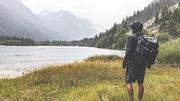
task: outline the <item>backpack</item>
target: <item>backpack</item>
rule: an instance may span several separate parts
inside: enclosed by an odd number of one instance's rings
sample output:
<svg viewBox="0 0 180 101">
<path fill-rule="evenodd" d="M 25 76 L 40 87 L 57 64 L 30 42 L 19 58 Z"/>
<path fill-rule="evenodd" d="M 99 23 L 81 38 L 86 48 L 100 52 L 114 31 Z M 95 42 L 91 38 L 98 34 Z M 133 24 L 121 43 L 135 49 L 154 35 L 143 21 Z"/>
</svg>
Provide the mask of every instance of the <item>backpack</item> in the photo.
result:
<svg viewBox="0 0 180 101">
<path fill-rule="evenodd" d="M 146 66 L 150 66 L 154 64 L 157 56 L 158 52 L 159 43 L 157 38 L 155 37 L 151 37 L 139 36 L 138 39 L 137 47 L 135 51 L 135 61 L 138 63 L 142 64 L 142 63 L 146 65 Z"/>
</svg>

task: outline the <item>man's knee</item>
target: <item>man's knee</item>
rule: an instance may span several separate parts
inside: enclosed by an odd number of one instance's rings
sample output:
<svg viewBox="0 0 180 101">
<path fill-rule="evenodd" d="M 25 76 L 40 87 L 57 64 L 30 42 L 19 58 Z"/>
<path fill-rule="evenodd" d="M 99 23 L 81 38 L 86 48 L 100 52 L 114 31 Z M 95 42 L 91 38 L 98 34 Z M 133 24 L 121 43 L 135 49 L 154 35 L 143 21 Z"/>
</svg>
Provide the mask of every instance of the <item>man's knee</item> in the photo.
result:
<svg viewBox="0 0 180 101">
<path fill-rule="evenodd" d="M 127 88 L 132 88 L 132 83 L 126 83 Z"/>
</svg>

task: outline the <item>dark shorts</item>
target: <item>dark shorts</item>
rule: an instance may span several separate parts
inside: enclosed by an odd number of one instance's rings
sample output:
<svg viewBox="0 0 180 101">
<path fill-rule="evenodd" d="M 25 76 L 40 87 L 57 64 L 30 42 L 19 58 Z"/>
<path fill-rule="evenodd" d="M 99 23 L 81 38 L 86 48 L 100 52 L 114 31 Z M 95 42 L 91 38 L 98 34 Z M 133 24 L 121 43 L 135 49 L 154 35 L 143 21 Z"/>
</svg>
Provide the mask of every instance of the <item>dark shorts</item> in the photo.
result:
<svg viewBox="0 0 180 101">
<path fill-rule="evenodd" d="M 144 82 L 145 72 L 146 68 L 145 65 L 139 65 L 135 64 L 137 65 L 129 65 L 126 70 L 125 77 L 125 82 L 127 83 L 131 83 L 137 81 L 139 83 L 143 83 Z"/>
</svg>

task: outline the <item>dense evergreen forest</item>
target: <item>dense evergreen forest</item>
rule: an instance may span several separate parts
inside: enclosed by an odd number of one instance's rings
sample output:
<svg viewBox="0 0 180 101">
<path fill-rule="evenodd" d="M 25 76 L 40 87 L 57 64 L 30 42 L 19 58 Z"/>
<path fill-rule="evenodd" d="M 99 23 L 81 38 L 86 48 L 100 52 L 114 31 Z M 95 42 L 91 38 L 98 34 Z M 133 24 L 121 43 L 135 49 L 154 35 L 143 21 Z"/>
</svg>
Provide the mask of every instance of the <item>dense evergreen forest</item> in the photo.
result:
<svg viewBox="0 0 180 101">
<path fill-rule="evenodd" d="M 162 32 L 166 32 L 171 36 L 176 37 L 180 37 L 180 5 L 179 7 L 172 11 L 171 9 L 168 9 L 168 7 L 165 7 L 162 11 L 161 17 L 159 17 L 159 13 L 157 13 L 155 20 L 156 25 L 157 24 L 161 24 L 160 25 L 159 31 Z M 179 6 L 180 4 L 180 3 L 178 4 Z"/>
</svg>

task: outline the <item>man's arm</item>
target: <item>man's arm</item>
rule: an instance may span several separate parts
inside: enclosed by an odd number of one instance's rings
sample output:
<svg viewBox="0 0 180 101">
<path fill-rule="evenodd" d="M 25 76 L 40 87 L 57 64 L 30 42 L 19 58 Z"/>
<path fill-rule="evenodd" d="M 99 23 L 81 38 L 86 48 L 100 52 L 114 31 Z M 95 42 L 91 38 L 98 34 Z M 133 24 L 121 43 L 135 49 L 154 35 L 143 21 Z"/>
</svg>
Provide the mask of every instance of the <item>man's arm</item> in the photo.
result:
<svg viewBox="0 0 180 101">
<path fill-rule="evenodd" d="M 126 49 L 126 53 L 124 58 L 123 65 L 123 66 L 121 67 L 126 68 L 126 65 L 127 61 L 132 59 L 132 56 L 134 51 L 133 47 L 134 48 L 135 43 L 134 40 L 135 42 L 134 37 L 130 36 L 128 39 L 128 41 Z"/>
<path fill-rule="evenodd" d="M 135 39 L 135 37 L 131 36 L 128 38 L 128 42 L 126 52 L 126 58 L 129 60 L 131 60 L 133 56 L 135 50 L 136 44 L 137 43 Z"/>
</svg>

